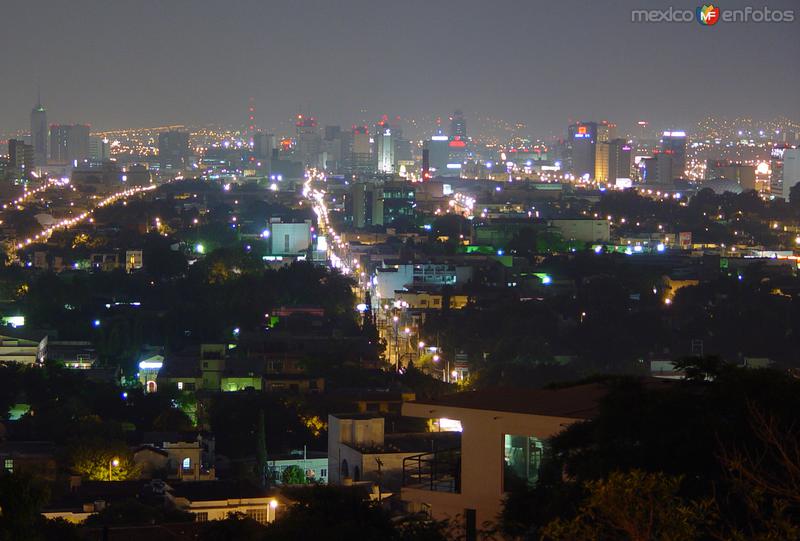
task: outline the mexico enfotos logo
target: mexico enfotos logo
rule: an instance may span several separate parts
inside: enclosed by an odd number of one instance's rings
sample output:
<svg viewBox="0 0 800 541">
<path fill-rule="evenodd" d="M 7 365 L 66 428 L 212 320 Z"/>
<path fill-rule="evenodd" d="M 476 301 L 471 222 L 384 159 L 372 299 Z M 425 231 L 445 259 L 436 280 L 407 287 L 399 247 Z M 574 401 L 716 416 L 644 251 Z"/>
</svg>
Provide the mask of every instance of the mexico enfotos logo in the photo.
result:
<svg viewBox="0 0 800 541">
<path fill-rule="evenodd" d="M 765 6 L 759 7 L 748 6 L 743 8 L 725 10 L 714 4 L 705 4 L 697 7 L 694 11 L 687 9 L 678 9 L 671 7 L 664 9 L 644 9 L 631 11 L 631 22 L 638 23 L 690 23 L 695 21 L 702 26 L 715 26 L 718 22 L 731 23 L 793 23 L 796 19 L 795 10 L 776 10 Z"/>
</svg>

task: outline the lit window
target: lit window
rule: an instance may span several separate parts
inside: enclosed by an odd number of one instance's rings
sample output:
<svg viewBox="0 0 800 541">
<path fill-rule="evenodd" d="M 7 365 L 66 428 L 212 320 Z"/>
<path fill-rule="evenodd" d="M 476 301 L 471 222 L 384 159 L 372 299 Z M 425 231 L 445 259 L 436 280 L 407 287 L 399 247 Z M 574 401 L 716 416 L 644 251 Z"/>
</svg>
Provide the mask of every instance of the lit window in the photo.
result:
<svg viewBox="0 0 800 541">
<path fill-rule="evenodd" d="M 13 473 L 14 464 L 14 460 L 12 459 L 5 459 L 4 462 L 4 469 L 10 473 Z"/>
<path fill-rule="evenodd" d="M 182 464 L 183 469 L 186 470 L 191 469 L 191 461 L 190 457 L 187 457 L 183 459 Z"/>
<path fill-rule="evenodd" d="M 245 514 L 250 518 L 260 523 L 265 524 L 268 522 L 268 510 L 265 508 L 261 509 L 248 509 Z"/>
<path fill-rule="evenodd" d="M 208 520 L 208 513 L 206 512 L 198 512 L 200 513 L 195 513 L 195 518 L 196 522 L 207 522 Z"/>
<path fill-rule="evenodd" d="M 184 383 L 180 381 L 178 383 L 177 381 L 177 386 L 178 390 L 183 390 L 184 387 Z"/>
</svg>

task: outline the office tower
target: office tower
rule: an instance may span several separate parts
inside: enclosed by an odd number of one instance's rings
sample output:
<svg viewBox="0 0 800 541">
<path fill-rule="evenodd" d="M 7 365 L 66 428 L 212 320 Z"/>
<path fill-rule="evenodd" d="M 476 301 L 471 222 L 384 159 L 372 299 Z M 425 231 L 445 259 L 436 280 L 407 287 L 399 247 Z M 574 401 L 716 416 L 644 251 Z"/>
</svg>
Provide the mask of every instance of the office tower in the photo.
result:
<svg viewBox="0 0 800 541">
<path fill-rule="evenodd" d="M 687 146 L 686 133 L 683 131 L 666 131 L 662 133 L 661 144 L 661 153 L 671 156 L 672 162 L 672 172 L 673 178 L 660 180 L 662 182 L 669 182 L 675 178 L 682 178 L 685 176 L 686 158 L 686 144 Z"/>
<path fill-rule="evenodd" d="M 734 163 L 727 160 L 707 160 L 705 175 L 705 180 L 724 179 L 735 181 L 741 186 L 743 190 L 753 190 L 756 188 L 755 181 L 755 167 L 746 165 L 739 163 Z"/>
<path fill-rule="evenodd" d="M 34 152 L 34 164 L 41 166 L 46 165 L 48 152 L 47 153 L 48 133 L 47 116 L 45 108 L 41 105 L 41 97 L 39 96 L 37 103 L 32 110 L 30 116 L 30 132 L 31 142 Z"/>
<path fill-rule="evenodd" d="M 781 144 L 773 147 L 770 154 L 770 193 L 779 197 L 783 197 L 783 157 L 786 150 L 794 147 L 790 145 Z"/>
<path fill-rule="evenodd" d="M 569 126 L 567 140 L 569 161 L 568 168 L 576 178 L 587 177 L 591 178 L 595 172 L 595 159 L 598 125 L 594 122 L 579 122 Z"/>
<path fill-rule="evenodd" d="M 616 139 L 616 125 L 607 121 L 603 121 L 597 125 L 597 139 L 595 147 L 595 155 L 594 178 L 597 182 L 614 182 L 617 178 L 610 173 L 611 145 L 611 141 Z"/>
<path fill-rule="evenodd" d="M 448 136 L 441 134 L 433 135 L 430 140 L 424 142 L 424 150 L 428 150 L 429 160 L 429 171 L 432 176 L 444 176 L 448 174 L 447 166 L 449 161 L 450 155 L 449 140 Z"/>
<path fill-rule="evenodd" d="M 783 172 L 782 193 L 783 197 L 786 201 L 790 201 L 790 196 L 791 190 L 796 184 L 800 183 L 800 148 L 787 148 L 783 153 Z"/>
<path fill-rule="evenodd" d="M 597 124 L 597 142 L 609 142 L 617 138 L 617 125 L 608 121 L 604 120 Z"/>
<path fill-rule="evenodd" d="M 9 164 L 9 169 L 14 177 L 19 179 L 26 178 L 30 178 L 30 173 L 34 170 L 35 158 L 34 146 L 27 144 L 22 140 L 10 139 L 8 142 Z"/>
<path fill-rule="evenodd" d="M 390 174 L 395 172 L 395 148 L 392 128 L 386 120 L 382 120 L 375 126 L 376 169 L 379 173 Z"/>
<path fill-rule="evenodd" d="M 276 136 L 273 134 L 269 134 L 261 132 L 253 133 L 253 141 L 252 150 L 255 157 L 261 160 L 268 160 L 271 156 L 276 144 Z"/>
<path fill-rule="evenodd" d="M 302 115 L 298 115 L 295 125 L 296 129 L 296 154 L 298 161 L 300 161 L 304 167 L 312 167 L 316 168 L 320 166 L 320 161 L 321 139 L 318 129 L 317 122 L 314 117 L 305 117 Z"/>
<path fill-rule="evenodd" d="M 648 184 L 664 184 L 671 183 L 673 176 L 673 168 L 672 155 L 664 153 L 659 153 L 652 157 L 644 158 L 639 162 L 640 168 L 640 177 L 642 182 Z"/>
<path fill-rule="evenodd" d="M 423 148 L 422 153 L 422 173 L 421 177 L 423 181 L 431 179 L 430 166 L 430 152 L 429 148 Z"/>
<path fill-rule="evenodd" d="M 616 182 L 617 179 L 631 177 L 631 155 L 632 147 L 625 139 L 615 138 L 610 141 L 609 146 L 609 182 Z"/>
<path fill-rule="evenodd" d="M 322 154 L 323 158 L 322 163 L 326 171 L 339 173 L 343 170 L 344 156 L 345 151 L 344 146 L 348 142 L 342 137 L 343 133 L 340 126 L 336 125 L 325 126 L 322 144 Z"/>
<path fill-rule="evenodd" d="M 450 137 L 459 137 L 463 139 L 467 139 L 467 133 L 466 122 L 464 118 L 462 110 L 455 110 L 450 120 L 451 123 L 450 128 Z"/>
<path fill-rule="evenodd" d="M 369 132 L 367 126 L 353 126 L 352 130 L 350 154 L 351 154 L 350 167 L 351 174 L 356 175 L 364 175 L 370 173 L 372 168 L 371 155 L 371 148 Z"/>
<path fill-rule="evenodd" d="M 90 150 L 89 152 L 90 140 L 89 136 L 90 128 L 86 125 L 52 125 L 50 128 L 50 158 L 53 163 L 60 164 L 71 164 L 77 161 L 82 161 L 90 158 Z"/>
<path fill-rule="evenodd" d="M 102 162 L 110 159 L 110 148 L 108 139 L 94 136 L 90 136 L 89 141 L 89 160 L 96 162 Z"/>
<path fill-rule="evenodd" d="M 189 132 L 171 130 L 159 133 L 158 149 L 159 147 L 159 164 L 161 169 L 180 169 L 186 167 L 188 164 L 190 154 L 189 147 Z"/>
</svg>

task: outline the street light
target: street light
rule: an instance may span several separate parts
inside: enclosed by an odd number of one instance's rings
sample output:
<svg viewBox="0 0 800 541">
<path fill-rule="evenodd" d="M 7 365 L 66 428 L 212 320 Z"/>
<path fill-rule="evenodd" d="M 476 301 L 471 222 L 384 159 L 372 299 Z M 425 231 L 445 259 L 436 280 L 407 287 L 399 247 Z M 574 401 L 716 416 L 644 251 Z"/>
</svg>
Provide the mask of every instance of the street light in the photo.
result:
<svg viewBox="0 0 800 541">
<path fill-rule="evenodd" d="M 120 463 L 119 459 L 115 457 L 109 461 L 109 481 L 113 480 L 112 479 L 112 467 L 115 468 L 119 467 Z"/>
</svg>

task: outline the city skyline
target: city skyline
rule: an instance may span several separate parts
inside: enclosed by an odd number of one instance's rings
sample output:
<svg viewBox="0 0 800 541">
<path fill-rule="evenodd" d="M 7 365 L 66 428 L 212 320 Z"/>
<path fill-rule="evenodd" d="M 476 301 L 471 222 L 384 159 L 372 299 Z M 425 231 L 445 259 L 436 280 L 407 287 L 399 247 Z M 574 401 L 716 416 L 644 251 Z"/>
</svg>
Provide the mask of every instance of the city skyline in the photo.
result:
<svg viewBox="0 0 800 541">
<path fill-rule="evenodd" d="M 708 115 L 796 118 L 800 100 L 794 90 L 800 83 L 800 73 L 786 61 L 800 53 L 798 23 L 721 24 L 709 29 L 696 24 L 631 23 L 631 10 L 648 6 L 636 1 L 604 6 L 572 1 L 557 7 L 518 2 L 441 4 L 405 3 L 401 6 L 384 3 L 350 2 L 337 6 L 307 0 L 290 6 L 241 1 L 230 7 L 208 2 L 143 3 L 134 8 L 88 1 L 66 4 L 42 1 L 5 7 L 10 20 L 19 21 L 0 38 L 7 50 L 17 50 L 15 85 L 9 85 L 0 104 L 0 132 L 24 131 L 40 84 L 49 122 L 89 124 L 100 130 L 173 124 L 245 125 L 249 98 L 255 98 L 258 125 L 269 131 L 281 131 L 295 112 L 311 112 L 324 124 L 348 125 L 389 114 L 429 121 L 461 108 L 469 121 L 479 116 L 526 124 L 528 133 L 540 136 L 560 135 L 570 121 L 611 119 L 624 128 L 644 117 L 652 126 L 685 127 Z M 25 33 L 33 25 L 57 39 L 33 40 Z M 772 2 L 771 9 L 792 9 L 792 2 Z M 747 2 L 725 3 L 724 10 L 747 6 Z M 675 8 L 694 9 L 694 4 L 680 1 Z M 400 28 L 395 40 L 387 28 Z"/>
</svg>

